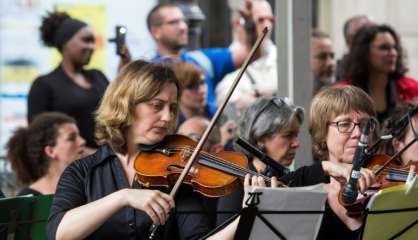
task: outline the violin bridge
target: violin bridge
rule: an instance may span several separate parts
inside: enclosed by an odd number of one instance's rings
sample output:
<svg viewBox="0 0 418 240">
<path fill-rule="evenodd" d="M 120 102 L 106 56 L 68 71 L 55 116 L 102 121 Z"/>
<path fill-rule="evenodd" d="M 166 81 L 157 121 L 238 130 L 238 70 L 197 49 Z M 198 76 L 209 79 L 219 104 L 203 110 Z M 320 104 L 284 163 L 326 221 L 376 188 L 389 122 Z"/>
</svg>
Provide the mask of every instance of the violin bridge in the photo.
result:
<svg viewBox="0 0 418 240">
<path fill-rule="evenodd" d="M 189 159 L 192 154 L 192 151 L 189 149 L 185 149 L 183 150 L 182 150 L 180 155 L 182 160 L 185 160 Z"/>
</svg>

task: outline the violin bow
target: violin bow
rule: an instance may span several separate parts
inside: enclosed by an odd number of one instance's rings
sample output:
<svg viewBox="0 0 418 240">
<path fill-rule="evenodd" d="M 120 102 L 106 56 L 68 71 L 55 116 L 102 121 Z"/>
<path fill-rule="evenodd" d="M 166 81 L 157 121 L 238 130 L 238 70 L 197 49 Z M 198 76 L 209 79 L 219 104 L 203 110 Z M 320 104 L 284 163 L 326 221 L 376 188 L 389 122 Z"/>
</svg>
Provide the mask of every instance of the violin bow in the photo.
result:
<svg viewBox="0 0 418 240">
<path fill-rule="evenodd" d="M 170 193 L 170 196 L 174 198 L 178 191 L 182 183 L 189 172 L 192 166 L 195 162 L 197 157 L 205 143 L 209 135 L 222 113 L 224 109 L 232 94 L 249 64 L 268 32 L 269 31 L 267 27 L 265 27 L 262 32 L 262 33 L 257 39 L 245 61 L 240 70 L 228 92 L 224 100 L 217 110 L 214 116 L 211 120 L 209 125 L 206 129 L 198 143 L 189 159 L 177 180 L 175 184 Z M 153 239 L 155 235 L 158 225 L 153 224 L 151 227 L 149 239 Z"/>
</svg>

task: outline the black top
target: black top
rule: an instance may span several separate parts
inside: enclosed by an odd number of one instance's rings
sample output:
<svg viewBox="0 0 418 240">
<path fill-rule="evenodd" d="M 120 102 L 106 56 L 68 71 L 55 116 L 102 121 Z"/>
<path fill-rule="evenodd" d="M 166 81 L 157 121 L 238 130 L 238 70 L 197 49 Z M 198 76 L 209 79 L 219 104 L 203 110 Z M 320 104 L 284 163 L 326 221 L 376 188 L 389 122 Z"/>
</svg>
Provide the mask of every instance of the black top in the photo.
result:
<svg viewBox="0 0 418 240">
<path fill-rule="evenodd" d="M 109 194 L 124 188 L 130 188 L 127 179 L 120 161 L 108 145 L 104 145 L 99 147 L 97 152 L 83 159 L 73 162 L 64 172 L 59 181 L 54 199 L 51 208 L 47 229 L 48 239 L 55 239 L 57 228 L 63 217 L 66 212 L 72 209 L 99 199 Z M 177 211 L 203 211 L 200 196 L 186 188 L 181 188 L 176 197 L 176 211 L 172 212 L 169 219 L 163 228 L 159 226 L 156 239 L 197 239 L 209 231 L 207 217 L 202 214 L 182 214 Z M 147 239 L 152 222 L 149 216 L 145 212 L 126 207 L 117 212 L 86 239 Z M 135 180 L 131 188 L 142 188 Z"/>
<path fill-rule="evenodd" d="M 29 92 L 28 99 L 28 122 L 31 122 L 34 117 L 43 112 L 54 111 L 66 113 L 76 119 L 81 136 L 86 140 L 87 146 L 93 147 L 97 147 L 94 138 L 94 118 L 93 114 L 97 107 L 101 99 L 108 84 L 108 80 L 103 73 L 97 70 L 83 70 L 83 74 L 87 80 L 92 84 L 91 88 L 85 89 L 78 85 L 66 75 L 61 66 L 59 66 L 49 74 L 38 77 L 33 83 Z"/>
<path fill-rule="evenodd" d="M 359 237 L 362 227 L 354 231 L 350 230 L 333 211 L 326 201 L 325 207 L 325 211 L 319 231 L 317 237 L 318 240 L 338 239 L 341 240 L 355 240 Z"/>
<path fill-rule="evenodd" d="M 295 187 L 312 185 L 328 181 L 326 177 L 321 164 L 318 162 L 310 166 L 304 166 L 299 168 L 293 172 L 291 172 L 279 178 L 280 182 L 281 181 L 290 187 Z M 241 210 L 242 202 L 244 194 L 242 189 L 239 189 L 231 194 L 221 198 L 218 201 L 218 211 L 234 211 L 238 212 Z M 217 221 L 216 224 L 218 225 L 222 223 L 232 216 L 234 214 L 223 214 L 219 213 L 217 217 Z M 256 170 L 250 161 L 249 169 Z"/>
<path fill-rule="evenodd" d="M 18 192 L 17 196 L 29 195 L 31 194 L 35 196 L 38 196 L 43 194 L 41 193 L 40 192 L 29 187 L 26 188 L 24 188 Z"/>
<path fill-rule="evenodd" d="M 6 240 L 7 238 L 7 229 L 5 225 L 0 224 L 0 240 Z M 3 198 L 5 198 L 5 196 L 1 190 L 0 191 L 0 199 Z"/>
</svg>

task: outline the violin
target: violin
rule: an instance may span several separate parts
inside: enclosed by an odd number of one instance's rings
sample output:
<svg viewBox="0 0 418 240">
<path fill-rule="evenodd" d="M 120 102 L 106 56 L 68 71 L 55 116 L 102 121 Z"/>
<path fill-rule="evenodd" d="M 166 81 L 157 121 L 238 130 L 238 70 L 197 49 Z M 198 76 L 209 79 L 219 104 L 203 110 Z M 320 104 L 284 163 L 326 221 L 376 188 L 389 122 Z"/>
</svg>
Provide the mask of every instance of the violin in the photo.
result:
<svg viewBox="0 0 418 240">
<path fill-rule="evenodd" d="M 367 190 L 365 194 L 359 196 L 355 202 L 351 204 L 344 204 L 342 200 L 342 190 L 339 195 L 339 200 L 342 205 L 347 209 L 347 214 L 350 216 L 359 216 L 364 210 L 371 196 L 379 191 L 379 190 L 399 185 L 405 184 L 409 173 L 409 169 L 413 166 L 416 170 L 418 166 L 418 162 L 413 162 L 411 161 L 403 165 L 394 163 L 394 159 L 400 154 L 396 154 L 391 157 L 389 155 L 381 154 L 380 155 L 376 155 L 370 158 L 365 167 L 373 171 L 376 177 L 376 183 Z"/>
<path fill-rule="evenodd" d="M 215 153 L 200 151 L 197 161 L 194 164 L 183 182 L 192 186 L 193 190 L 209 197 L 220 197 L 231 193 L 242 186 L 241 180 L 248 174 L 262 177 L 267 184 L 271 184 L 271 179 L 268 177 L 248 169 L 248 158 L 243 154 L 238 152 L 222 151 Z M 176 182 L 197 144 L 194 140 L 182 135 L 169 135 L 158 145 L 148 150 L 142 151 L 135 160 L 134 165 L 137 175 L 137 180 L 143 185 L 147 187 L 152 186 L 159 186 L 170 187 Z"/>
<path fill-rule="evenodd" d="M 418 162 L 413 162 L 411 161 L 403 165 L 394 163 L 390 163 L 381 171 L 376 175 L 376 182 L 380 186 L 379 189 L 386 188 L 398 185 L 405 183 L 409 173 L 410 167 L 413 166 L 417 169 Z M 367 166 L 367 168 L 377 171 L 385 162 L 389 161 L 391 157 L 387 155 L 375 155 L 370 161 Z"/>
<path fill-rule="evenodd" d="M 209 155 L 199 154 L 205 144 L 212 129 L 214 128 L 217 121 L 220 117 L 224 109 L 239 81 L 243 75 L 251 60 L 256 53 L 262 42 L 266 36 L 268 32 L 268 28 L 266 26 L 258 37 L 249 54 L 245 60 L 243 65 L 228 91 L 224 100 L 217 110 L 210 122 L 209 126 L 206 129 L 196 147 L 194 147 L 190 157 L 185 163 L 184 160 L 181 166 L 180 164 L 181 173 L 174 174 L 170 174 L 165 178 L 175 178 L 170 176 L 178 176 L 177 179 L 170 179 L 166 182 L 171 182 L 176 181 L 170 192 L 170 197 L 175 197 L 182 183 L 188 179 L 192 179 L 193 173 L 189 172 L 193 170 L 195 171 L 195 175 L 199 175 L 202 172 L 196 172 L 197 167 L 195 164 L 196 160 L 202 156 L 209 157 Z M 153 224 L 150 229 L 149 239 L 154 239 L 158 226 Z M 144 182 L 152 185 L 151 180 L 147 181 Z M 194 185 L 195 181 L 190 180 L 190 184 Z M 138 159 L 143 153 L 147 152 L 140 152 Z M 148 164 L 148 166 L 156 164 L 153 162 L 152 164 Z M 134 165 L 140 165 L 140 163 L 134 163 Z M 170 165 L 171 169 L 175 165 Z M 165 177 L 159 177 L 160 180 Z M 162 180 L 159 184 L 163 184 Z M 160 170 L 165 171 L 165 170 L 160 168 Z"/>
</svg>

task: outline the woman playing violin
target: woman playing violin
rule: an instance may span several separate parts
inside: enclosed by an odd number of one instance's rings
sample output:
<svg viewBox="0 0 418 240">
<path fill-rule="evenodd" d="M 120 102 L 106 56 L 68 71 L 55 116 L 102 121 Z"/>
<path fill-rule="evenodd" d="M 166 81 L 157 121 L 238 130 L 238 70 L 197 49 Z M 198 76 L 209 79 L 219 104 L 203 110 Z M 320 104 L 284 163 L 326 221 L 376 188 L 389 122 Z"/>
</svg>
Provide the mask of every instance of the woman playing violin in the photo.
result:
<svg viewBox="0 0 418 240">
<path fill-rule="evenodd" d="M 162 65 L 153 64 L 142 61 L 134 61 L 125 67 L 107 89 L 96 115 L 97 130 L 96 135 L 100 147 L 96 153 L 73 163 L 64 172 L 59 182 L 48 222 L 48 239 L 144 239 L 148 236 L 150 224 L 163 225 L 157 232 L 157 239 L 197 239 L 208 231 L 207 218 L 200 214 L 191 214 L 169 213 L 176 206 L 177 210 L 183 211 L 187 210 L 198 211 L 203 210 L 197 194 L 182 189 L 176 197 L 176 204 L 171 196 L 157 189 L 149 189 L 135 181 L 135 172 L 133 165 L 139 151 L 139 144 L 152 145 L 158 143 L 175 128 L 177 120 L 178 104 L 180 93 L 179 85 L 172 70 Z"/>
<path fill-rule="evenodd" d="M 407 145 L 417 137 L 418 125 L 418 115 L 416 114 L 411 116 L 410 121 L 408 121 L 408 125 L 404 129 L 400 131 L 400 134 L 395 136 L 385 147 L 385 153 L 390 155 L 394 155 L 396 153 L 400 151 Z M 403 152 L 399 158 L 398 164 L 405 165 L 411 162 L 418 162 L 418 155 L 417 157 L 418 149 L 418 142 L 416 141 Z M 406 106 L 400 106 L 395 110 L 393 115 L 387 121 L 397 121 L 406 114 L 408 113 L 409 108 Z"/>
<path fill-rule="evenodd" d="M 346 86 L 341 88 L 331 88 L 323 90 L 314 97 L 311 103 L 309 130 L 312 138 L 314 159 L 324 162 L 345 163 L 351 163 L 361 134 L 360 131 L 366 122 L 370 117 L 375 116 L 375 111 L 373 101 L 364 91 L 359 88 L 351 86 Z M 332 177 L 326 187 L 328 194 L 324 217 L 318 235 L 318 239 L 356 239 L 360 231 L 362 221 L 361 217 L 355 218 L 349 217 L 345 208 L 339 203 L 338 198 L 339 193 L 342 187 L 341 183 Z M 362 191 L 373 182 L 373 173 L 367 169 L 362 169 L 362 176 L 359 183 Z"/>
<path fill-rule="evenodd" d="M 269 98 L 260 98 L 249 107 L 243 115 L 239 127 L 239 131 L 240 137 L 264 151 L 267 155 L 275 161 L 285 166 L 289 166 L 294 159 L 296 151 L 299 146 L 298 134 L 304 118 L 304 112 L 302 108 L 291 103 L 287 98 L 271 97 Z M 328 179 L 324 176 L 342 177 L 348 179 L 351 168 L 350 162 L 326 161 L 318 162 L 310 166 L 305 166 L 284 175 L 278 173 L 266 166 L 259 159 L 253 159 L 249 164 L 250 168 L 260 173 L 273 177 L 278 177 L 280 181 L 285 183 L 292 187 L 312 185 L 324 182 Z M 242 191 L 237 191 L 230 195 L 220 199 L 218 205 L 218 210 L 240 210 L 242 198 Z M 221 214 L 218 218 L 218 223 L 223 222 L 227 218 Z M 252 183 L 260 186 L 258 179 L 252 178 Z M 361 179 L 362 189 L 367 185 L 365 179 Z M 368 170 L 361 170 L 368 172 L 366 176 L 371 177 Z"/>
</svg>

